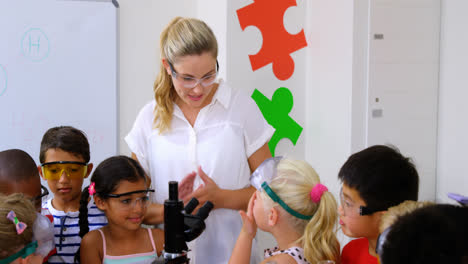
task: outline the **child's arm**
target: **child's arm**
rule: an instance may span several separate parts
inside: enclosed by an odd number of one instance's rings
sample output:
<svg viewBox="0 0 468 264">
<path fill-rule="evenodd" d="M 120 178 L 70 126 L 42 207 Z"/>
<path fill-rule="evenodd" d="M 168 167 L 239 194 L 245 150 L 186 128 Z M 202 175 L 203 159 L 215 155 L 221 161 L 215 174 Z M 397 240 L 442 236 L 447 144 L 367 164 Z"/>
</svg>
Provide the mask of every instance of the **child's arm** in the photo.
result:
<svg viewBox="0 0 468 264">
<path fill-rule="evenodd" d="M 257 226 L 255 220 L 253 216 L 253 203 L 256 197 L 256 193 L 254 193 L 250 199 L 248 205 L 247 214 L 243 211 L 239 211 L 242 218 L 243 225 L 234 248 L 230 259 L 228 264 L 237 264 L 250 263 L 251 252 L 252 246 L 252 241 L 256 234 Z"/>
<path fill-rule="evenodd" d="M 100 235 L 96 229 L 86 234 L 83 238 L 81 242 L 80 253 L 80 263 L 93 264 L 101 264 L 103 260 L 103 251 L 102 247 L 103 243 Z"/>
<path fill-rule="evenodd" d="M 152 229 L 151 229 L 156 248 L 157 254 L 160 257 L 164 248 L 164 231 L 160 229 L 156 228 Z"/>
</svg>

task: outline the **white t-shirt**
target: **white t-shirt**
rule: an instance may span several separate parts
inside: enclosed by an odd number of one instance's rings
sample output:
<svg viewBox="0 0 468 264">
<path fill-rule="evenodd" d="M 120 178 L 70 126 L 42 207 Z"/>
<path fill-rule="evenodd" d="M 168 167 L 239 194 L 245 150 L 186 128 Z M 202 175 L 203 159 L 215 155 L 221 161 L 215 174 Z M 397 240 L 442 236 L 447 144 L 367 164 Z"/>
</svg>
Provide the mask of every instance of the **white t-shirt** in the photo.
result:
<svg viewBox="0 0 468 264">
<path fill-rule="evenodd" d="M 221 189 L 240 189 L 249 186 L 250 169 L 248 162 L 248 158 L 267 142 L 275 131 L 264 119 L 254 100 L 239 91 L 232 89 L 221 80 L 218 88 L 210 104 L 201 109 L 193 126 L 187 121 L 179 107 L 175 103 L 173 117 L 171 123 L 171 130 L 162 134 L 153 128 L 155 101 L 151 101 L 142 108 L 137 117 L 132 129 L 125 139 L 131 150 L 137 157 L 142 166 L 151 178 L 153 187 L 156 190 L 152 200 L 161 204 L 168 198 L 168 182 L 181 180 L 200 165 L 206 174 L 214 180 Z M 227 263 L 242 226 L 242 221 L 237 211 L 226 209 L 215 209 L 205 221 L 207 227 L 200 237 L 189 243 L 191 263 Z M 261 259 L 254 246 L 251 263 L 259 263 Z M 203 181 L 197 176 L 194 185 L 195 190 Z"/>
</svg>

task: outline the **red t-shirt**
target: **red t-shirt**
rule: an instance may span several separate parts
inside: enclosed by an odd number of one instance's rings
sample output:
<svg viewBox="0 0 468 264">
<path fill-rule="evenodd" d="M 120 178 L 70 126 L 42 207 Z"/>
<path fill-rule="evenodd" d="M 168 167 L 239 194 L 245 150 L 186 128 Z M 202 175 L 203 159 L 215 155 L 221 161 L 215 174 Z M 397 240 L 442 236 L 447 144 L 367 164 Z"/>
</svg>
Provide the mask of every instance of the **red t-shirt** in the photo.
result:
<svg viewBox="0 0 468 264">
<path fill-rule="evenodd" d="M 377 258 L 369 254 L 369 244 L 367 238 L 360 238 L 351 241 L 344 246 L 341 256 L 341 264 L 378 264 Z"/>
</svg>

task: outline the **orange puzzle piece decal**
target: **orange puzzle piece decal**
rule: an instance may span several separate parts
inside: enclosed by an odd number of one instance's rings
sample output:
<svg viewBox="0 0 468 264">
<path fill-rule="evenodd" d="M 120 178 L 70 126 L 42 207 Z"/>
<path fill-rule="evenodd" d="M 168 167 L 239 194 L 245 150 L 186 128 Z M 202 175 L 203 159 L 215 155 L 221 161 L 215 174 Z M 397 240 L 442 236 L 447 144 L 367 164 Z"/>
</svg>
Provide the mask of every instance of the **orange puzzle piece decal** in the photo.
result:
<svg viewBox="0 0 468 264">
<path fill-rule="evenodd" d="M 253 71 L 272 63 L 273 71 L 276 77 L 280 80 L 286 80 L 290 78 L 294 71 L 294 61 L 289 54 L 307 46 L 304 30 L 293 36 L 287 32 L 283 24 L 283 19 L 285 11 L 292 6 L 297 6 L 296 0 L 254 0 L 254 3 L 237 10 L 238 17 L 242 30 L 249 26 L 255 26 L 261 31 L 263 39 L 262 49 L 257 54 L 249 56 Z"/>
</svg>

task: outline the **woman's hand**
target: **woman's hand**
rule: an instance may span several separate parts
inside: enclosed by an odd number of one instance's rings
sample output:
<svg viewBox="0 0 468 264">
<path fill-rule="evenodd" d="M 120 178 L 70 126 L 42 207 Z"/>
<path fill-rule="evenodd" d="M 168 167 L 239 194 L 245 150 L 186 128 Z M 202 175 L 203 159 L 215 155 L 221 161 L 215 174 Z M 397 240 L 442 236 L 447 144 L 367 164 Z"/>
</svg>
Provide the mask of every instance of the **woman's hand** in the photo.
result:
<svg viewBox="0 0 468 264">
<path fill-rule="evenodd" d="M 184 200 L 184 202 L 186 198 L 193 193 L 193 185 L 197 174 L 194 171 L 190 173 L 187 176 L 182 179 L 178 186 L 178 193 L 179 199 Z"/>
<path fill-rule="evenodd" d="M 189 195 L 186 195 L 183 199 L 186 204 L 194 196 L 199 202 L 199 207 L 203 205 L 206 201 L 210 201 L 214 204 L 214 208 L 219 208 L 219 203 L 221 202 L 219 196 L 222 190 L 218 186 L 209 176 L 205 174 L 205 173 L 201 168 L 199 165 L 198 170 L 198 174 L 204 183 L 198 187 L 194 192 Z M 191 180 L 191 173 L 184 178 L 187 182 Z M 193 187 L 193 180 L 192 181 L 192 189 Z M 195 179 L 194 175 L 193 179 Z"/>
<path fill-rule="evenodd" d="M 239 213 L 242 219 L 243 225 L 241 231 L 241 233 L 243 233 L 252 239 L 255 237 L 257 230 L 257 225 L 255 219 L 253 215 L 253 210 L 255 201 L 257 198 L 257 192 L 254 192 L 249 201 L 248 205 L 247 212 L 240 210 Z"/>
</svg>

